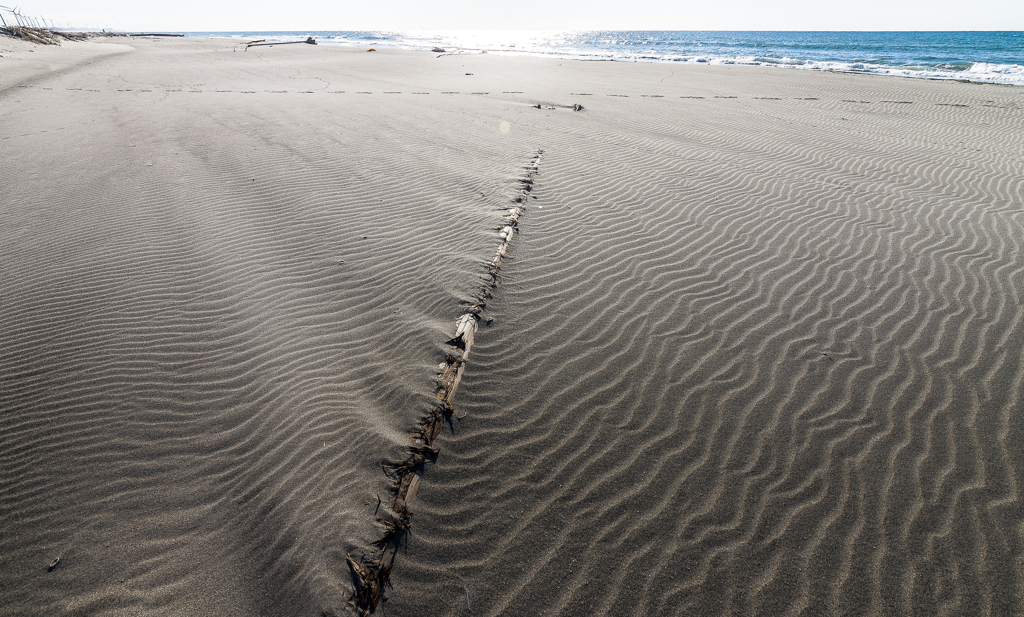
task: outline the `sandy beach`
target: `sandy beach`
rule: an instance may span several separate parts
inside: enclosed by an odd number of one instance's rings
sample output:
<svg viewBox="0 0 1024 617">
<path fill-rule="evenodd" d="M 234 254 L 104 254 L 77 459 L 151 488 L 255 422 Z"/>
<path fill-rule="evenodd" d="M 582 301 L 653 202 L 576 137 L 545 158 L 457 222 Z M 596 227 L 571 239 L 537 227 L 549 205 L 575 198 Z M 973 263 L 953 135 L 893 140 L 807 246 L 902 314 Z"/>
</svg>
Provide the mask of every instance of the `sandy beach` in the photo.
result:
<svg viewBox="0 0 1024 617">
<path fill-rule="evenodd" d="M 46 47 L 0 37 L 0 613 L 6 615 L 357 615 L 349 555 L 373 557 L 391 497 L 387 463 L 404 459 L 420 418 L 436 405 L 437 379 L 459 319 L 485 288 L 488 294 L 454 402 L 425 465 L 380 613 L 393 616 L 1015 615 L 1024 608 L 1024 87 L 752 67 L 600 62 L 302 45 L 252 47 L 226 39 L 110 38 Z M 493 288 L 485 276 L 516 198 L 524 208 Z"/>
</svg>

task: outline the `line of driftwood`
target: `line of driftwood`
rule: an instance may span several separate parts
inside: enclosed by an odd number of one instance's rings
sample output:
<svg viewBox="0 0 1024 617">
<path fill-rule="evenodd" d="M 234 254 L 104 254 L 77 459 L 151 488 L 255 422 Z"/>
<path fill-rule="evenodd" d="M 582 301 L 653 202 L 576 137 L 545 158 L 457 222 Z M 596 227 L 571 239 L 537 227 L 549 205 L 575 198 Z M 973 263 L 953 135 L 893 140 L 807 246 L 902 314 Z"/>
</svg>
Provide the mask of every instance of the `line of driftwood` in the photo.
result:
<svg viewBox="0 0 1024 617">
<path fill-rule="evenodd" d="M 426 463 L 435 461 L 439 451 L 434 444 L 445 422 L 452 422 L 454 396 L 463 374 L 481 315 L 498 283 L 502 261 L 514 236 L 530 195 L 543 151 L 538 151 L 527 167 L 518 193 L 504 217 L 498 235 L 501 241 L 497 250 L 488 263 L 486 276 L 480 289 L 473 299 L 465 304 L 466 311 L 456 322 L 454 337 L 446 342 L 451 348 L 444 363 L 440 365 L 435 394 L 436 404 L 421 418 L 417 432 L 410 434 L 413 442 L 407 449 L 408 457 L 400 461 L 382 464 L 392 481 L 391 489 L 392 497 L 385 514 L 377 520 L 383 528 L 383 535 L 374 543 L 377 548 L 372 555 L 364 554 L 358 558 L 348 555 L 347 560 L 355 578 L 355 590 L 350 599 L 364 616 L 372 613 L 386 597 L 385 592 L 396 555 L 409 530 L 412 511 L 409 506 L 414 502 Z M 455 415 L 461 419 L 465 413 Z"/>
<path fill-rule="evenodd" d="M 9 35 L 15 37 L 35 43 L 46 45 L 60 45 L 61 40 L 83 41 L 91 37 L 89 33 L 77 32 L 67 32 L 43 28 L 38 28 L 12 25 L 0 28 L 0 30 Z"/>
<path fill-rule="evenodd" d="M 45 45 L 60 45 L 62 40 L 77 41 L 84 41 L 96 37 L 184 37 L 184 34 L 168 33 L 127 33 L 105 32 L 72 32 L 43 28 L 20 26 L 0 26 L 0 33 L 19 38 L 35 43 Z"/>
</svg>

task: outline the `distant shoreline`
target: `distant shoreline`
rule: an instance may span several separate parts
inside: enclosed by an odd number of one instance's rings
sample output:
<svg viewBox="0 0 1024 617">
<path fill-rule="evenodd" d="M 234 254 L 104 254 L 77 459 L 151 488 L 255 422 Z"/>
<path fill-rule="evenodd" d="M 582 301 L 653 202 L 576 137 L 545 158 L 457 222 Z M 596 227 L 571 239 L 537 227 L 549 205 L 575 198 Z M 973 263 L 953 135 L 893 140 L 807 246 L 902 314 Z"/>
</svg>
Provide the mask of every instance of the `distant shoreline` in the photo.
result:
<svg viewBox="0 0 1024 617">
<path fill-rule="evenodd" d="M 999 31 L 983 32 L 698 32 L 681 31 L 659 32 L 620 31 L 616 32 L 545 33 L 468 32 L 464 33 L 389 31 L 271 31 L 183 32 L 188 37 L 258 38 L 289 40 L 313 36 L 319 44 L 429 50 L 437 46 L 462 53 L 490 53 L 584 60 L 603 60 L 654 63 L 747 65 L 935 79 L 966 79 L 973 82 L 1024 85 L 1024 69 L 1018 41 L 1024 41 L 1024 33 Z"/>
</svg>

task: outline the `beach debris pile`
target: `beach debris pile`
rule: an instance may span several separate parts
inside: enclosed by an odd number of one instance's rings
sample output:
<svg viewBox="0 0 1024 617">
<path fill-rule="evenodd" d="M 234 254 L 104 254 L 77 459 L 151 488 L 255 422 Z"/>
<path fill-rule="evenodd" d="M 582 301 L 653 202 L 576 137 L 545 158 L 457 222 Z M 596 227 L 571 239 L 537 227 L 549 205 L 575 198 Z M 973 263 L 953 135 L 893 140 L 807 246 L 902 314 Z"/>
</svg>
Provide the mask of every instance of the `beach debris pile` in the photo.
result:
<svg viewBox="0 0 1024 617">
<path fill-rule="evenodd" d="M 88 33 L 74 32 L 66 32 L 44 28 L 40 28 L 10 25 L 5 27 L 0 27 L 0 31 L 10 36 L 23 39 L 37 44 L 48 45 L 60 45 L 62 40 L 79 41 L 83 41 L 91 37 Z"/>
<path fill-rule="evenodd" d="M 436 460 L 439 450 L 434 444 L 445 422 L 450 422 L 453 415 L 460 419 L 466 414 L 456 414 L 453 405 L 454 396 L 462 377 L 482 313 L 498 284 L 502 261 L 517 230 L 520 217 L 525 212 L 543 152 L 539 150 L 525 168 L 525 173 L 518 181 L 520 190 L 503 216 L 502 225 L 497 228 L 500 244 L 488 263 L 483 283 L 472 299 L 464 304 L 465 312 L 455 322 L 455 335 L 445 343 L 451 347 L 445 361 L 439 365 L 434 406 L 421 418 L 417 431 L 410 435 L 414 443 L 407 448 L 408 457 L 400 461 L 383 464 L 384 471 L 392 478 L 391 490 L 393 497 L 385 514 L 377 519 L 385 533 L 374 543 L 378 549 L 371 555 L 364 554 L 358 559 L 349 554 L 347 561 L 354 575 L 356 588 L 350 599 L 364 616 L 370 614 L 387 598 L 384 594 L 394 563 L 394 559 L 409 529 L 413 511 L 409 508 L 415 499 L 426 462 Z"/>
</svg>

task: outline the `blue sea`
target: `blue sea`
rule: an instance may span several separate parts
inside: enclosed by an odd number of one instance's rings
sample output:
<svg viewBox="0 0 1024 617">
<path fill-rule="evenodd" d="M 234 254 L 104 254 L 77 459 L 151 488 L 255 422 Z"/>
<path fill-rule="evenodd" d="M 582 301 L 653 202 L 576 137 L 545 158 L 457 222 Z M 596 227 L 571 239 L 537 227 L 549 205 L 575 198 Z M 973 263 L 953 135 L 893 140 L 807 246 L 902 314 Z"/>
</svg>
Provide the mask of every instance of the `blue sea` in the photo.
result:
<svg viewBox="0 0 1024 617">
<path fill-rule="evenodd" d="M 429 50 L 436 46 L 455 53 L 525 54 L 584 60 L 735 64 L 809 70 L 840 71 L 939 79 L 964 79 L 974 81 L 1024 85 L 1024 32 L 769 32 L 687 31 L 596 31 L 574 32 L 531 31 L 451 31 L 447 32 L 385 31 L 311 31 L 307 32 L 242 32 L 184 33 L 188 36 L 248 38 L 287 41 L 314 37 L 319 44 Z"/>
</svg>

